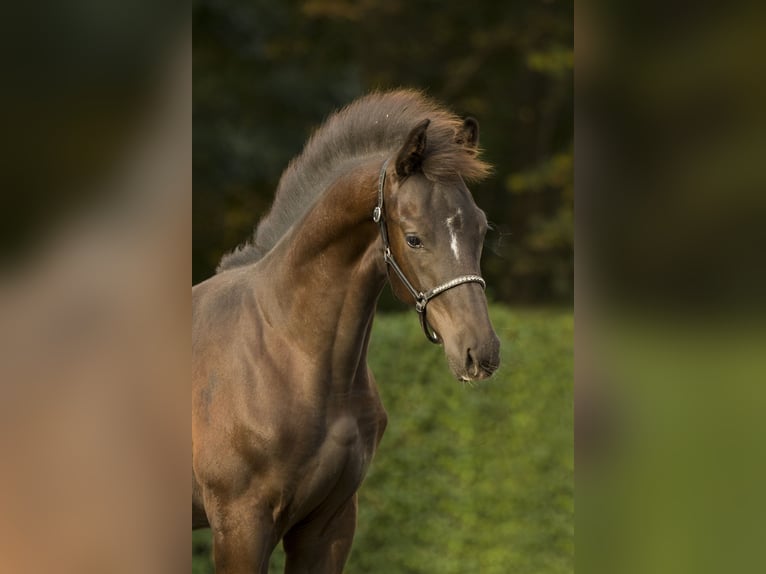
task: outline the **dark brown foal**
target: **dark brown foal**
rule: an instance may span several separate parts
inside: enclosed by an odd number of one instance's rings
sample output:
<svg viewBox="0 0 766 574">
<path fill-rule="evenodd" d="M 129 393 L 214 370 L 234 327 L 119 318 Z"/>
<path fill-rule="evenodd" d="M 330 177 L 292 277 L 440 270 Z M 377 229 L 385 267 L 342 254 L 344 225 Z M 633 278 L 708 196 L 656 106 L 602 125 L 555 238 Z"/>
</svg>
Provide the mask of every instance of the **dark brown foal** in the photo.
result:
<svg viewBox="0 0 766 574">
<path fill-rule="evenodd" d="M 281 539 L 287 556 L 286 572 L 341 573 L 348 556 L 356 524 L 357 493 L 386 425 L 386 416 L 366 356 L 377 300 L 388 278 L 389 266 L 397 269 L 391 280 L 395 293 L 409 303 L 431 290 L 424 327 L 432 340 L 443 342 L 450 367 L 458 379 L 473 380 L 490 376 L 499 363 L 499 345 L 488 316 L 478 264 L 487 223 L 462 179 L 483 177 L 488 167 L 477 158 L 478 126 L 473 119 L 463 122 L 415 92 L 404 91 L 368 96 L 332 117 L 311 139 L 303 153 L 283 174 L 272 211 L 260 224 L 252 244 L 223 259 L 219 274 L 193 288 L 193 402 L 192 425 L 193 471 L 193 527 L 212 527 L 217 573 L 267 573 L 270 554 Z M 377 223 L 372 219 L 375 207 L 382 207 Z"/>
</svg>

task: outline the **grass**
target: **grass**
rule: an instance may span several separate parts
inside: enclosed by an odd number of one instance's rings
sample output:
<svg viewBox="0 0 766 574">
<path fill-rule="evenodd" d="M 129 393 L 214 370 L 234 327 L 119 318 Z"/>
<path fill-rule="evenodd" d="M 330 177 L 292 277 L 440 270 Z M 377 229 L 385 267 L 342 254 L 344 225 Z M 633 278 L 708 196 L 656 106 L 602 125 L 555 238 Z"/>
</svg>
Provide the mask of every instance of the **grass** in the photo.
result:
<svg viewBox="0 0 766 574">
<path fill-rule="evenodd" d="M 389 417 L 389 425 L 360 495 L 359 525 L 346 573 L 564 573 L 573 572 L 573 423 L 572 400 L 573 360 L 573 317 L 570 310 L 513 310 L 496 305 L 491 308 L 492 319 L 502 343 L 502 367 L 492 379 L 471 388 L 455 381 L 448 370 L 442 349 L 426 343 L 413 312 L 378 316 L 369 356 Z M 194 573 L 212 572 L 208 531 L 193 533 Z M 272 560 L 271 572 L 281 572 L 283 557 L 280 548 Z"/>
</svg>

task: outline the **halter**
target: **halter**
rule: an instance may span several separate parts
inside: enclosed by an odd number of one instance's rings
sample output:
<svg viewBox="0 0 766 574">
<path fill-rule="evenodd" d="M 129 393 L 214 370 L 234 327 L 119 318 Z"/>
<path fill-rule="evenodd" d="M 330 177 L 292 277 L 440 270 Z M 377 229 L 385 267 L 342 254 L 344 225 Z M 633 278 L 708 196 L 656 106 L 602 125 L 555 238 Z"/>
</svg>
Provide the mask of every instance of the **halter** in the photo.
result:
<svg viewBox="0 0 766 574">
<path fill-rule="evenodd" d="M 391 267 L 415 300 L 415 308 L 419 315 L 421 325 L 426 336 L 430 342 L 437 344 L 441 342 L 440 338 L 430 326 L 427 319 L 426 309 L 429 301 L 444 292 L 465 283 L 479 283 L 485 290 L 486 284 L 483 278 L 478 275 L 465 275 L 457 277 L 425 292 L 417 290 L 407 278 L 402 270 L 394 260 L 390 247 L 383 209 L 384 201 L 383 193 L 386 176 L 386 171 L 389 160 L 387 159 L 381 167 L 378 184 L 377 204 L 373 212 L 373 221 L 378 224 L 383 244 L 384 261 Z"/>
</svg>

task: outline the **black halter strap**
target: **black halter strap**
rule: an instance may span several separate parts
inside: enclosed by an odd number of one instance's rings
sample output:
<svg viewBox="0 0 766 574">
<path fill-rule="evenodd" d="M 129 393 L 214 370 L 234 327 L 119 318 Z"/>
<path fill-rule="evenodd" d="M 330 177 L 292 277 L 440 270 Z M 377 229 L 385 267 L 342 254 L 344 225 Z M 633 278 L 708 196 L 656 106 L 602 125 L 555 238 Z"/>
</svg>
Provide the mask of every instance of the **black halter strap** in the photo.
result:
<svg viewBox="0 0 766 574">
<path fill-rule="evenodd" d="M 388 158 L 382 165 L 379 176 L 377 204 L 373 212 L 373 221 L 378 224 L 383 244 L 384 261 L 390 266 L 413 297 L 415 301 L 415 308 L 419 315 L 420 322 L 424 332 L 429 341 L 436 344 L 440 343 L 441 339 L 431 327 L 427 319 L 427 305 L 429 301 L 444 292 L 465 283 L 477 283 L 486 289 L 486 284 L 483 278 L 478 275 L 465 275 L 457 277 L 425 292 L 417 290 L 407 278 L 402 270 L 394 260 L 390 247 L 387 228 L 384 215 L 384 190 L 387 167 L 389 162 Z"/>
</svg>

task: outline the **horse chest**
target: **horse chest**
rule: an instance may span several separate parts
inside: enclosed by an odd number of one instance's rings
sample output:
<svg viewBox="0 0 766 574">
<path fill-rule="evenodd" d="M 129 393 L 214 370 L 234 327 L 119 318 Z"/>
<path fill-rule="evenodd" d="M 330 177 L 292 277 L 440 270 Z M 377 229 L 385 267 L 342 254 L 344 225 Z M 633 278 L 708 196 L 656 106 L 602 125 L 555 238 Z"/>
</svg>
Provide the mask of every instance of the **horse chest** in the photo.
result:
<svg viewBox="0 0 766 574">
<path fill-rule="evenodd" d="M 290 506 L 293 514 L 302 515 L 313 510 L 321 505 L 332 506 L 342 503 L 357 490 L 363 479 L 372 457 L 374 448 L 361 433 L 359 421 L 351 416 L 342 416 L 328 424 L 326 432 L 311 457 L 304 463 L 294 468 L 295 487 Z"/>
</svg>

